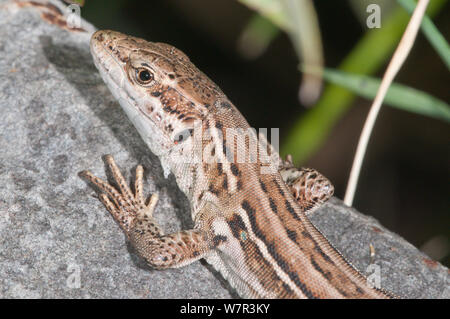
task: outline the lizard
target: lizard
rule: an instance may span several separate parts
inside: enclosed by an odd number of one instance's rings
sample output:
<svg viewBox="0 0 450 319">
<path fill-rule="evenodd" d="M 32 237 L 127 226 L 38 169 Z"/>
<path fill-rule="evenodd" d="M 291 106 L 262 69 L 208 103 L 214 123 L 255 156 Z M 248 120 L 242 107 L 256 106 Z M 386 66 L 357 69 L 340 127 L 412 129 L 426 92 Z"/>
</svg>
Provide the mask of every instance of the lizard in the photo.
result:
<svg viewBox="0 0 450 319">
<path fill-rule="evenodd" d="M 133 193 L 111 155 L 105 157 L 106 164 L 113 177 L 114 186 L 97 177 L 87 170 L 80 172 L 81 176 L 100 190 L 99 198 L 123 231 L 140 256 L 153 268 L 162 269 L 181 267 L 203 258 L 217 269 L 242 298 L 391 298 L 396 296 L 384 289 L 371 287 L 364 276 L 345 259 L 342 255 L 310 221 L 308 215 L 319 207 L 333 195 L 334 188 L 330 181 L 314 169 L 295 168 L 290 157 L 283 161 L 270 145 L 272 167 L 260 158 L 260 148 L 256 152 L 256 159 L 236 160 L 239 155 L 258 141 L 258 137 L 238 110 L 217 85 L 198 69 L 182 51 L 168 44 L 148 41 L 110 30 L 100 30 L 91 35 L 90 48 L 94 63 L 104 81 L 152 152 L 158 156 L 165 171 L 173 174 L 179 187 L 189 199 L 194 228 L 165 235 L 152 216 L 159 197 L 154 193 L 146 203 L 143 193 L 143 166 L 137 165 Z M 194 149 L 200 152 L 200 160 L 191 160 Z M 241 143 L 232 144 L 242 136 Z"/>
</svg>

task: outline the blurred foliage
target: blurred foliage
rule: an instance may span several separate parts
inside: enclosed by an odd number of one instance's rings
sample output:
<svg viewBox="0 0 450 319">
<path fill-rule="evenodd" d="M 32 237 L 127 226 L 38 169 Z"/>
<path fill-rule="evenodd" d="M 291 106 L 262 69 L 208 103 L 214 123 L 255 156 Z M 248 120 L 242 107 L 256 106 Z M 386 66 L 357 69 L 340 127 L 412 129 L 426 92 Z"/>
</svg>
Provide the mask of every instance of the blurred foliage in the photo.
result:
<svg viewBox="0 0 450 319">
<path fill-rule="evenodd" d="M 327 79 L 333 83 L 326 87 L 321 98 L 316 105 L 296 122 L 281 149 L 282 155 L 291 154 L 296 164 L 302 164 L 321 146 L 335 124 L 347 111 L 355 98 L 355 94 L 371 98 L 375 96 L 372 91 L 377 86 L 373 79 L 364 78 L 367 86 L 361 86 L 361 76 L 373 74 L 381 68 L 390 57 L 402 35 L 410 18 L 403 8 L 390 4 L 389 8 L 391 12 L 387 17 L 383 16 L 382 28 L 367 31 L 361 39 L 340 65 L 338 69 L 340 73 L 328 71 Z M 243 3 L 256 11 L 289 34 L 299 56 L 301 47 L 308 47 L 308 40 L 300 39 L 306 35 L 293 31 L 300 26 L 294 22 L 303 19 L 310 19 L 304 15 L 296 14 L 286 9 L 288 0 L 239 0 Z M 388 101 L 398 107 L 410 111 L 443 119 L 448 121 L 448 105 L 422 92 L 396 84 L 388 97 Z M 425 34 L 447 65 L 449 65 L 450 56 L 448 44 L 427 16 L 422 23 L 422 27 Z M 447 0 L 431 0 L 426 14 L 433 17 L 445 4 Z M 416 3 L 412 0 L 398 0 L 399 3 L 411 13 Z M 316 64 L 303 60 L 303 64 L 306 69 Z M 273 38 L 273 31 L 271 37 L 264 38 L 266 46 L 268 40 Z M 353 78 L 349 73 L 360 74 Z M 426 103 L 421 106 L 413 101 Z M 302 26 L 308 26 L 312 22 L 308 22 Z M 320 76 L 320 70 L 315 72 Z M 383 10 L 384 15 L 389 14 Z M 405 95 L 409 98 L 404 100 Z M 317 54 L 313 52 L 310 56 Z"/>
<path fill-rule="evenodd" d="M 256 11 L 263 16 L 264 16 L 271 21 L 280 28 L 287 32 L 291 29 L 290 21 L 283 7 L 281 2 L 277 0 L 238 0 L 242 3 Z"/>
<path fill-rule="evenodd" d="M 292 154 L 295 164 L 303 164 L 322 144 L 335 124 L 348 110 L 355 98 L 355 94 L 348 90 L 334 84 L 330 84 L 326 88 L 321 98 L 317 104 L 295 123 L 281 150 L 281 155 Z M 390 57 L 405 29 L 410 17 L 403 8 L 397 7 L 384 21 L 381 28 L 369 30 L 361 39 L 340 65 L 338 69 L 341 71 L 363 75 L 371 75 L 380 69 Z M 434 16 L 445 4 L 447 0 L 431 0 L 427 10 L 428 16 Z"/>
<path fill-rule="evenodd" d="M 255 10 L 275 25 L 287 32 L 290 38 L 299 59 L 303 64 L 317 68 L 323 68 L 323 50 L 319 26 L 316 12 L 312 0 L 239 0 L 244 4 Z M 322 78 L 320 73 L 312 75 L 304 75 L 299 92 L 299 98 L 302 104 L 309 106 L 316 102 L 320 94 L 322 87 Z M 265 41 L 266 48 L 268 37 L 263 37 L 261 41 Z M 255 25 L 250 26 L 255 27 Z"/>
<path fill-rule="evenodd" d="M 244 29 L 239 39 L 238 44 L 238 48 L 241 55 L 249 59 L 253 59 L 259 56 L 266 50 L 268 46 L 280 32 L 280 29 L 276 26 L 268 19 L 263 16 L 258 14 L 254 14 L 247 25 Z"/>
</svg>

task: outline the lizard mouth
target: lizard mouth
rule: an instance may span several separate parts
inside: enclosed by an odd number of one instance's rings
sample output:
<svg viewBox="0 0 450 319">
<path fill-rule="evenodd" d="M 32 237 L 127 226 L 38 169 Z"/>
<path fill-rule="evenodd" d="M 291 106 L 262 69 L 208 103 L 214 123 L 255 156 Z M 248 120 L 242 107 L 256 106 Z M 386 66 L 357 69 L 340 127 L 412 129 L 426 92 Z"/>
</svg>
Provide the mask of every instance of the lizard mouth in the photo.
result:
<svg viewBox="0 0 450 319">
<path fill-rule="evenodd" d="M 128 55 L 130 50 L 125 48 L 118 49 L 118 44 L 116 43 L 127 36 L 118 32 L 107 30 L 99 30 L 92 35 L 90 43 L 90 48 L 94 63 L 104 80 L 110 88 L 112 93 L 116 99 L 120 100 L 120 94 L 125 94 L 126 93 L 123 88 L 126 80 L 126 76 L 124 72 L 124 67 L 126 63 L 125 55 Z M 117 57 L 122 56 L 120 59 Z"/>
</svg>

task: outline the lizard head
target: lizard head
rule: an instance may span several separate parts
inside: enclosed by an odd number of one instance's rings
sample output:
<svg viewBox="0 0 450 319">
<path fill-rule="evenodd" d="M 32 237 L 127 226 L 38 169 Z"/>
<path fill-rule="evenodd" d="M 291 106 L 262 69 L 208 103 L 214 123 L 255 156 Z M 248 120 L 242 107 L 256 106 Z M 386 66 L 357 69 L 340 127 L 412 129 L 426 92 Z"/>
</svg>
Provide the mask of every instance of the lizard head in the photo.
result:
<svg viewBox="0 0 450 319">
<path fill-rule="evenodd" d="M 174 146 L 190 138 L 195 121 L 203 119 L 219 99 L 224 96 L 220 89 L 205 75 L 194 66 L 183 52 L 168 44 L 148 42 L 142 39 L 109 30 L 101 30 L 94 33 L 91 38 L 90 47 L 94 62 L 105 82 L 141 135 L 155 154 L 169 150 Z"/>
</svg>

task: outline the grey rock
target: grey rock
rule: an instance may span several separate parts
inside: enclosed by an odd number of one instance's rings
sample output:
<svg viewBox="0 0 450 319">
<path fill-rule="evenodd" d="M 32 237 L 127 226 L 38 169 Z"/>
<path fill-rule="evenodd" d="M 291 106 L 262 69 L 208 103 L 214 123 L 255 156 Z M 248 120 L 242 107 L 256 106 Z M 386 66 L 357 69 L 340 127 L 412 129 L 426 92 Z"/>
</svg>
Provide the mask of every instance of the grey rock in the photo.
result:
<svg viewBox="0 0 450 319">
<path fill-rule="evenodd" d="M 83 20 L 82 28 L 87 31 L 71 31 L 42 17 L 43 8 L 29 7 L 20 8 L 12 1 L 0 0 L 0 7 L 0 151 L 0 298 L 228 298 L 236 296 L 220 276 L 204 263 L 197 262 L 183 268 L 158 271 L 147 268 L 126 241 L 118 226 L 96 198 L 94 190 L 77 176 L 79 171 L 89 169 L 98 176 L 105 176 L 105 168 L 101 156 L 111 153 L 130 179 L 137 164 L 142 163 L 146 169 L 146 193 L 159 192 L 160 200 L 155 213 L 156 219 L 167 232 L 192 227 L 187 200 L 178 188 L 172 176 L 165 180 L 158 158 L 150 153 L 102 81 L 93 64 L 89 51 L 89 40 L 94 28 Z M 377 221 L 343 205 L 338 199 L 333 199 L 311 217 L 313 222 L 343 254 L 351 262 L 364 273 L 370 276 L 379 271 L 382 286 L 402 297 L 413 298 L 449 298 L 449 270 L 437 262 L 431 260 L 406 241 L 382 227 Z M 376 253 L 372 261 L 369 252 L 369 244 L 373 245 Z M 64 10 L 58 1 L 49 2 Z"/>
</svg>

